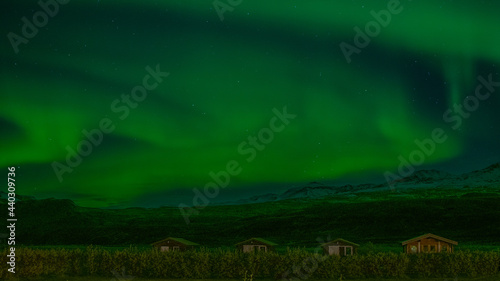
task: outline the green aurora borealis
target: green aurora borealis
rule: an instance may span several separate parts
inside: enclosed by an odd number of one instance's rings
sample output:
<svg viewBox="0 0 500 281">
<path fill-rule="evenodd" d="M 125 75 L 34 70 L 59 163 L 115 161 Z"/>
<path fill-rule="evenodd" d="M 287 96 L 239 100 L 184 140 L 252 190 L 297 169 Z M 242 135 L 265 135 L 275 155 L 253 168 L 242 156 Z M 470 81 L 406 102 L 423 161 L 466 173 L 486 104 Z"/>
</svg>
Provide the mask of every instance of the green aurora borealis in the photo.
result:
<svg viewBox="0 0 500 281">
<path fill-rule="evenodd" d="M 342 42 L 353 44 L 355 26 L 362 28 L 373 19 L 369 11 L 385 9 L 388 1 L 243 1 L 220 20 L 211 1 L 198 1 L 196 5 L 178 1 L 71 1 L 64 5 L 28 43 L 19 45 L 19 54 L 14 52 L 7 35 L 10 31 L 21 35 L 22 17 L 30 19 L 40 8 L 36 1 L 9 1 L 2 6 L 1 80 L 0 93 L 1 167 L 17 166 L 18 194 L 73 199 L 78 205 L 95 207 L 128 206 L 167 203 L 188 202 L 194 188 L 201 188 L 210 180 L 209 171 L 222 171 L 230 160 L 239 161 L 242 170 L 223 191 L 263 193 L 311 181 L 332 182 L 339 180 L 384 181 L 383 172 L 397 170 L 399 154 L 405 157 L 417 148 L 413 140 L 429 138 L 434 128 L 443 128 L 449 137 L 419 168 L 436 168 L 459 172 L 482 168 L 499 161 L 500 87 L 456 130 L 443 119 L 443 114 L 475 91 L 478 75 L 500 81 L 497 66 L 500 62 L 500 2 L 490 1 L 401 1 L 402 12 L 393 16 L 387 27 L 347 63 L 338 44 Z M 96 129 L 103 118 L 109 118 L 115 127 L 71 173 L 64 173 L 61 183 L 52 169 L 54 160 L 65 164 L 68 146 L 74 149 L 85 137 L 81 131 Z M 284 108 L 296 116 L 251 162 L 238 152 L 238 146 L 269 125 L 274 109 Z M 110 105 L 143 81 L 146 66 L 156 67 L 170 74 L 122 120 Z"/>
</svg>

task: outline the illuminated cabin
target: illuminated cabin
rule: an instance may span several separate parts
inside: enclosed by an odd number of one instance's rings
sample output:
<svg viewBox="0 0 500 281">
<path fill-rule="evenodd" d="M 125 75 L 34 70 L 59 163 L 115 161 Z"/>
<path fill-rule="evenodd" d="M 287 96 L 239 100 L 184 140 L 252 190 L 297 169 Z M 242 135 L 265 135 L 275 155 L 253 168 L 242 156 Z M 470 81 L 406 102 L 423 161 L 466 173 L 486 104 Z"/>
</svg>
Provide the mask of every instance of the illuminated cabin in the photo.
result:
<svg viewBox="0 0 500 281">
<path fill-rule="evenodd" d="M 331 255 L 346 256 L 353 255 L 357 252 L 358 244 L 339 238 L 332 241 L 325 243 L 321 245 L 325 254 Z"/>
<path fill-rule="evenodd" d="M 261 238 L 252 238 L 236 244 L 237 248 L 241 250 L 246 253 L 250 252 L 254 252 L 263 251 L 263 252 L 274 251 L 274 248 L 277 244 Z"/>
<path fill-rule="evenodd" d="M 160 249 L 160 251 L 184 251 L 193 249 L 198 246 L 199 246 L 199 244 L 180 238 L 174 238 L 170 237 L 156 242 L 151 245 L 153 246 Z"/>
<path fill-rule="evenodd" d="M 425 253 L 438 253 L 445 252 L 450 253 L 454 251 L 454 246 L 458 245 L 458 242 L 448 239 L 429 233 L 402 242 L 403 249 L 404 253 L 410 254 Z"/>
</svg>

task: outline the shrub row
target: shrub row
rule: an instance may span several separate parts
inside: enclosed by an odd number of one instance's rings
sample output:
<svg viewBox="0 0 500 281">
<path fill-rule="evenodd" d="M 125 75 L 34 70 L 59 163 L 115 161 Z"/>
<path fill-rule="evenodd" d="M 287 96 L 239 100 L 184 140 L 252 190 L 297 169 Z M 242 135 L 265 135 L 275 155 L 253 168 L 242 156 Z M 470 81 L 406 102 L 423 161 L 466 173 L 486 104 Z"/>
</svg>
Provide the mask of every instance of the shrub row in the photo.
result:
<svg viewBox="0 0 500 281">
<path fill-rule="evenodd" d="M 202 249 L 196 251 L 178 252 L 161 252 L 156 249 L 147 250 L 129 249 L 112 251 L 92 246 L 83 249 L 40 249 L 20 248 L 16 249 L 16 274 L 7 273 L 7 250 L 3 250 L 0 259 L 3 265 L 0 275 L 0 279 L 12 277 L 69 276 L 97 276 L 123 278 L 124 275 L 148 278 L 189 278 L 196 279 L 219 278 L 241 278 L 247 275 L 255 278 L 296 279 L 318 278 L 322 279 L 355 278 L 420 277 L 446 277 L 465 276 L 472 277 L 494 275 L 499 272 L 500 260 L 500 252 L 465 251 L 448 254 L 432 254 L 410 255 L 391 253 L 381 253 L 343 257 L 314 254 L 301 249 L 292 249 L 283 254 L 275 253 L 244 253 L 237 251 L 212 250 Z"/>
</svg>

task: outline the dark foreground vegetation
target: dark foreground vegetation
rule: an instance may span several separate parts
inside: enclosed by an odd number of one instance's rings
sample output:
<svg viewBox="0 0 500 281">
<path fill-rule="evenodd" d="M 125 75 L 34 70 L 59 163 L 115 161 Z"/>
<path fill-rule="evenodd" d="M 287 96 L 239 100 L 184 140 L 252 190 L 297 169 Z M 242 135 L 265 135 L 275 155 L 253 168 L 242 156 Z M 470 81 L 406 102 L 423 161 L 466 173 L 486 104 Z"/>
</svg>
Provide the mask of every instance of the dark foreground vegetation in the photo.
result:
<svg viewBox="0 0 500 281">
<path fill-rule="evenodd" d="M 374 192 L 352 196 L 339 196 L 320 199 L 300 199 L 245 205 L 209 206 L 199 210 L 199 214 L 189 216 L 190 224 L 186 224 L 178 208 L 168 207 L 150 209 L 134 208 L 114 210 L 78 207 L 69 200 L 46 199 L 21 201 L 16 204 L 16 216 L 21 221 L 16 228 L 16 237 L 19 245 L 97 245 L 116 246 L 145 245 L 170 237 L 184 238 L 207 247 L 230 247 L 251 237 L 261 237 L 276 243 L 279 248 L 294 247 L 318 247 L 318 238 L 324 241 L 340 237 L 359 244 L 371 242 L 375 245 L 386 244 L 401 249 L 401 242 L 425 233 L 433 233 L 459 242 L 459 246 L 466 244 L 499 247 L 500 227 L 500 197 L 497 192 L 482 193 L 477 189 L 458 188 L 408 191 L 402 192 Z M 0 203 L 0 207 L 7 209 L 6 205 Z"/>
<path fill-rule="evenodd" d="M 499 277 L 500 198 L 498 190 L 487 190 L 457 188 L 390 192 L 379 192 L 314 199 L 299 199 L 257 204 L 225 206 L 209 206 L 199 210 L 198 214 L 190 216 L 190 225 L 186 224 L 178 208 L 166 207 L 152 209 L 138 208 L 111 210 L 79 207 L 69 200 L 24 200 L 16 203 L 16 216 L 20 222 L 16 227 L 16 275 L 7 272 L 7 249 L 0 250 L 0 262 L 4 265 L 0 273 L 0 279 L 25 280 L 71 280 L 78 277 L 88 280 L 129 280 L 122 277 L 131 276 L 138 280 L 162 278 L 246 280 L 253 278 L 270 280 L 288 278 L 295 280 L 366 280 L 376 278 L 404 279 L 439 278 L 435 281 L 450 280 L 495 280 Z M 454 254 L 430 254 L 407 256 L 402 253 L 401 241 L 429 232 L 460 242 Z M 336 238 L 343 238 L 362 245 L 356 256 L 342 258 L 312 253 L 321 243 Z M 167 237 L 178 237 L 187 239 L 206 247 L 195 251 L 163 253 L 153 249 L 149 244 Z M 235 251 L 234 244 L 251 237 L 261 237 L 277 243 L 277 253 L 244 254 Z M 90 244 L 103 246 L 97 247 L 81 247 Z M 6 209 L 5 202 L 1 202 L 0 207 Z"/>
<path fill-rule="evenodd" d="M 335 280 L 373 278 L 433 278 L 478 277 L 493 276 L 499 272 L 500 260 L 500 252 L 460 251 L 450 254 L 430 254 L 410 255 L 391 253 L 378 253 L 345 257 L 327 256 L 300 249 L 292 249 L 282 253 L 246 253 L 216 249 L 211 250 L 205 249 L 183 252 L 161 252 L 157 250 L 139 250 L 133 248 L 113 251 L 91 246 L 83 250 L 79 249 L 68 250 L 64 249 L 40 249 L 20 248 L 16 249 L 16 275 L 12 274 L 3 269 L 0 275 L 2 279 L 16 278 L 61 277 L 88 276 L 89 280 L 94 277 L 125 278 L 125 277 L 150 278 L 217 279 L 240 279 L 259 278 L 287 280 L 324 279 Z M 7 251 L 2 251 L 0 259 L 1 264 L 7 264 Z"/>
</svg>

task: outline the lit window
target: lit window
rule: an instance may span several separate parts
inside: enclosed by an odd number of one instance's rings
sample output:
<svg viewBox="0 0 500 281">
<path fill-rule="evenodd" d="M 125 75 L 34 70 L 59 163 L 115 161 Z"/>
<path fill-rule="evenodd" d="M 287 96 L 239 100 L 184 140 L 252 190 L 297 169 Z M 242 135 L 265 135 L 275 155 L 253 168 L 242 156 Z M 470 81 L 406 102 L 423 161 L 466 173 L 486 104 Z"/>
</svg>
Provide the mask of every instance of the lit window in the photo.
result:
<svg viewBox="0 0 500 281">
<path fill-rule="evenodd" d="M 412 246 L 411 246 L 410 250 L 411 248 L 411 253 L 417 253 L 418 248 L 416 248 L 418 247 L 414 245 Z"/>
</svg>

